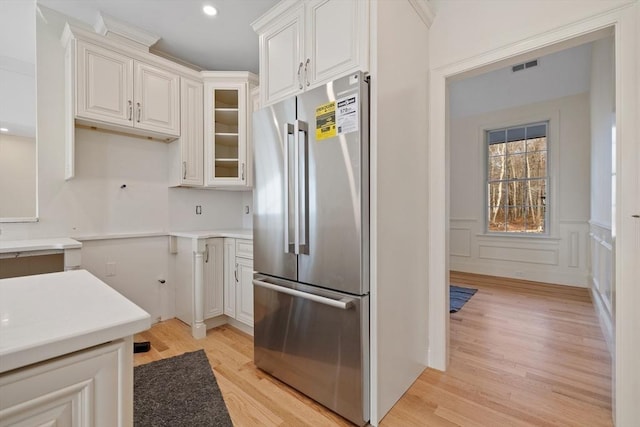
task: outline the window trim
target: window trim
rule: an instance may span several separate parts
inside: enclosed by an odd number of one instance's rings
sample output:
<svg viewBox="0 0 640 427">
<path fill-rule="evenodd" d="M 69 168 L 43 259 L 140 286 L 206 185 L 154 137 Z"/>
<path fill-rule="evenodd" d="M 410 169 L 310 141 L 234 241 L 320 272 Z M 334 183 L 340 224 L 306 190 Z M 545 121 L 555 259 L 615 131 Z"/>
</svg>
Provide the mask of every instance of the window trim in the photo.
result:
<svg viewBox="0 0 640 427">
<path fill-rule="evenodd" d="M 525 239 L 559 239 L 558 230 L 558 196 L 559 192 L 558 183 L 559 172 L 558 168 L 559 160 L 560 111 L 556 109 L 543 113 L 535 113 L 524 115 L 512 115 L 506 114 L 498 121 L 489 122 L 478 127 L 478 134 L 479 166 L 484 176 L 477 188 L 482 197 L 478 208 L 482 210 L 479 216 L 482 220 L 481 232 L 478 236 L 487 237 Z M 540 123 L 547 122 L 547 150 L 548 154 L 547 163 L 547 171 L 548 175 L 547 191 L 546 228 L 545 233 L 525 233 L 488 231 L 488 205 L 487 201 L 488 193 L 488 148 L 486 137 L 488 131 Z"/>
</svg>

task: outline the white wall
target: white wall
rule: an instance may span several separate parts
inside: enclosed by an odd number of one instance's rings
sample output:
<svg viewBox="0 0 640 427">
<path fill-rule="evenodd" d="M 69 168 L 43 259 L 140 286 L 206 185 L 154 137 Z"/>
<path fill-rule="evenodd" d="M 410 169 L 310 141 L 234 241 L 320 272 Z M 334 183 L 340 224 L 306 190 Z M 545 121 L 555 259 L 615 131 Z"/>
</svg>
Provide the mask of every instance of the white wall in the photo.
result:
<svg viewBox="0 0 640 427">
<path fill-rule="evenodd" d="M 494 0 L 431 0 L 436 10 L 436 17 L 431 28 L 429 52 L 432 70 L 438 68 L 471 58 L 478 55 L 493 51 L 497 48 L 519 43 L 526 48 L 522 41 L 530 37 L 544 33 L 574 22 L 608 11 L 625 4 L 636 3 L 636 0 L 556 0 L 552 2 L 542 2 L 538 0 L 516 0 L 512 1 Z"/>
<path fill-rule="evenodd" d="M 19 218 L 34 217 L 36 212 L 36 138 L 22 137 L 4 134 L 0 134 L 0 217 Z"/>
<path fill-rule="evenodd" d="M 35 0 L 24 0 L 20 1 L 0 1 L 0 125 L 9 129 L 13 135 L 35 137 L 36 118 L 35 103 L 35 69 L 36 61 L 35 38 L 36 34 L 35 23 Z"/>
<path fill-rule="evenodd" d="M 242 227 L 249 229 L 253 228 L 253 192 L 244 192 L 242 197 L 243 215 L 242 217 L 243 221 Z"/>
<path fill-rule="evenodd" d="M 594 42 L 592 55 L 591 70 L 590 110 L 591 118 L 591 177 L 592 193 L 590 211 L 590 282 L 594 304 L 597 309 L 609 348 L 613 352 L 613 332 L 615 281 L 613 275 L 613 265 L 612 204 L 612 158 L 613 149 L 612 130 L 615 107 L 615 64 L 614 60 L 615 42 L 612 37 Z"/>
<path fill-rule="evenodd" d="M 452 270 L 587 287 L 587 263 L 590 178 L 589 172 L 590 158 L 589 94 L 583 94 L 451 120 L 449 129 L 451 157 L 450 182 L 450 251 L 451 255 L 450 266 Z M 549 169 L 550 173 L 549 196 L 550 216 L 548 237 L 498 236 L 485 234 L 484 222 L 486 206 L 486 156 L 484 130 L 529 123 L 549 120 Z M 464 103 L 464 96 L 457 100 Z"/>
<path fill-rule="evenodd" d="M 167 283 L 168 291 L 157 286 L 158 275 L 165 275 L 168 261 L 167 238 L 153 236 L 175 230 L 238 228 L 243 226 L 241 192 L 234 192 L 169 188 L 169 145 L 136 137 L 76 128 L 76 177 L 68 182 L 64 180 L 64 51 L 59 39 L 67 17 L 41 6 L 42 18 L 37 22 L 38 80 L 38 147 L 39 223 L 0 224 L 0 240 L 69 236 L 79 238 L 101 236 L 100 240 L 85 240 L 82 252 L 83 266 L 151 313 L 154 320 L 173 316 L 170 300 L 172 283 Z M 108 238 L 129 234 L 147 234 L 152 237 L 112 240 Z M 116 275 L 106 277 L 106 262 L 116 262 Z M 195 205 L 202 205 L 202 215 L 195 215 Z"/>
<path fill-rule="evenodd" d="M 427 285 L 426 280 L 427 238 L 426 167 L 427 106 L 428 100 L 428 27 L 416 14 L 409 1 L 388 0 L 371 2 L 373 34 L 371 84 L 371 159 L 372 169 L 371 194 L 372 264 L 373 268 L 371 285 L 372 353 L 372 383 L 375 387 L 372 411 L 372 425 L 376 424 L 397 401 L 423 370 L 426 364 L 427 342 Z"/>
<path fill-rule="evenodd" d="M 591 212 L 591 220 L 596 221 L 602 225 L 611 227 L 612 219 L 611 201 L 612 193 L 611 177 L 612 169 L 612 130 L 615 107 L 615 79 L 614 38 L 608 38 L 593 42 L 592 59 L 590 64 L 591 72 L 590 90 L 591 138 L 591 183 L 593 191 L 590 208 Z"/>
</svg>

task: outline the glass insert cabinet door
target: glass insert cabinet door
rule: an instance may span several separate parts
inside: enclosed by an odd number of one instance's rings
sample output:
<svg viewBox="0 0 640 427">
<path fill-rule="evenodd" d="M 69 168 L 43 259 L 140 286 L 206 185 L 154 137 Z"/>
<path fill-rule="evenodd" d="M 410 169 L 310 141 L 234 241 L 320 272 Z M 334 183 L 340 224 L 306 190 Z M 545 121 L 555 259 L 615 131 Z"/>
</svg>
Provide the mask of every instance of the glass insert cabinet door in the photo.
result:
<svg viewBox="0 0 640 427">
<path fill-rule="evenodd" d="M 212 83 L 206 87 L 207 105 L 206 112 L 208 116 L 205 124 L 206 152 L 207 185 L 247 185 L 247 171 L 246 140 L 247 120 L 246 97 L 246 84 L 229 84 L 217 85 Z"/>
</svg>

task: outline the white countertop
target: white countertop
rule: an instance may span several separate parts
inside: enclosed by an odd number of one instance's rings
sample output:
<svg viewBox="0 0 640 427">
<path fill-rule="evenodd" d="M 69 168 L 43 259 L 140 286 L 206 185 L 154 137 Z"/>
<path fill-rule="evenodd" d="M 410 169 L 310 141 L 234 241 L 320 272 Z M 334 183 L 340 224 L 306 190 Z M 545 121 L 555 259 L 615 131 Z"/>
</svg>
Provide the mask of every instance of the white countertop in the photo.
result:
<svg viewBox="0 0 640 427">
<path fill-rule="evenodd" d="M 196 231 L 174 232 L 169 233 L 170 236 L 184 237 L 189 238 L 202 239 L 218 237 L 224 237 L 246 239 L 253 239 L 253 229 L 229 229 L 227 230 L 200 230 Z"/>
<path fill-rule="evenodd" d="M 70 271 L 5 279 L 0 280 L 0 373 L 18 368 L 141 332 L 150 327 L 150 315 L 106 284 L 85 270 Z"/>
<path fill-rule="evenodd" d="M 48 238 L 44 239 L 12 240 L 0 241 L 0 253 L 26 252 L 31 251 L 56 250 L 75 249 L 82 248 L 82 243 L 69 238 Z"/>
</svg>

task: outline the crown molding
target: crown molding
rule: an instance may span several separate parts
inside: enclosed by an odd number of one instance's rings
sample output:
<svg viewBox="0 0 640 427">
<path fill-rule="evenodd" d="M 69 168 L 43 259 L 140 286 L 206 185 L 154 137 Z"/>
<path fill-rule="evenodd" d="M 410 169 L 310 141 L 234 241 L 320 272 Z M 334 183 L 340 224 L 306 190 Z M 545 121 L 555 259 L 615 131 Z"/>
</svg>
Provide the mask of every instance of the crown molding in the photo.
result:
<svg viewBox="0 0 640 427">
<path fill-rule="evenodd" d="M 202 71 L 201 75 L 203 79 L 211 78 L 212 79 L 239 79 L 248 80 L 252 84 L 258 84 L 258 76 L 252 72 L 244 71 Z"/>
<path fill-rule="evenodd" d="M 432 24 L 435 17 L 435 11 L 429 0 L 409 0 L 409 2 L 425 24 L 429 29 Z"/>
<path fill-rule="evenodd" d="M 153 45 L 159 41 L 161 37 L 123 22 L 101 12 L 99 12 L 97 20 L 94 26 L 96 33 L 109 37 L 110 36 L 115 35 L 120 39 L 129 43 L 134 42 L 133 46 L 148 50 Z"/>
<path fill-rule="evenodd" d="M 107 37 L 74 24 L 67 22 L 63 31 L 61 38 L 61 43 L 65 48 L 69 46 L 72 41 L 78 39 L 107 48 L 126 55 L 134 59 L 143 61 L 148 64 L 171 70 L 176 73 L 184 76 L 197 79 L 201 77 L 199 71 L 159 55 L 142 47 L 139 43 L 135 43 L 131 41 L 123 43 L 123 37 Z"/>
<path fill-rule="evenodd" d="M 258 18 L 250 24 L 253 29 L 256 33 L 260 33 L 264 27 L 268 25 L 276 18 L 280 16 L 284 13 L 294 9 L 303 7 L 303 2 L 296 0 L 282 0 L 264 14 Z"/>
</svg>

